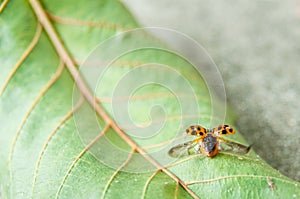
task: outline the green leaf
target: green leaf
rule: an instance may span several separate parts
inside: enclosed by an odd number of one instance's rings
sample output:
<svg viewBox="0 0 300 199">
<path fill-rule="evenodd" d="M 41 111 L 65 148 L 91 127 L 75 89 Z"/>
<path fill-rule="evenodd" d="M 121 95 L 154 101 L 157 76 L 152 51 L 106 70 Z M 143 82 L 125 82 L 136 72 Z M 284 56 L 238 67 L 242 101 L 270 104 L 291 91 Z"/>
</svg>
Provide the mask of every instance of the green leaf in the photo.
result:
<svg viewBox="0 0 300 199">
<path fill-rule="evenodd" d="M 284 176 L 269 166 L 252 152 L 246 156 L 239 156 L 219 154 L 213 159 L 196 156 L 175 160 L 168 156 L 167 152 L 175 143 L 167 143 L 188 125 L 198 123 L 204 126 L 209 126 L 212 114 L 211 110 L 210 93 L 203 79 L 187 60 L 170 51 L 163 50 L 165 45 L 147 34 L 128 36 L 113 40 L 119 49 L 125 49 L 129 46 L 139 44 L 152 45 L 158 48 L 146 48 L 119 55 L 98 80 L 97 87 L 93 88 L 93 79 L 81 68 L 83 79 L 77 78 L 74 63 L 87 67 L 93 62 L 83 62 L 89 54 L 101 41 L 106 50 L 101 52 L 103 57 L 110 57 L 114 51 L 110 51 L 110 46 L 105 46 L 105 40 L 124 31 L 138 27 L 134 19 L 120 3 L 112 0 L 100 1 L 43 1 L 40 8 L 37 1 L 2 1 L 0 20 L 0 47 L 1 62 L 0 85 L 0 134 L 0 155 L 1 193 L 3 198 L 139 198 L 189 198 L 193 197 L 210 198 L 298 198 L 300 194 L 300 184 Z M 134 86 L 130 93 L 124 94 L 122 80 L 128 85 Z M 238 133 L 229 139 L 244 143 L 243 139 Z M 53 34 L 47 25 L 46 17 L 54 28 L 58 35 Z M 148 81 L 171 83 L 169 84 L 139 84 Z M 99 100 L 94 110 L 93 91 Z M 187 84 L 192 88 L 193 97 L 186 88 Z M 125 115 L 129 114 L 131 121 L 123 120 Z M 196 100 L 198 111 L 194 109 L 193 100 Z M 228 115 L 227 122 L 232 123 L 232 116 Z M 86 89 L 83 78 L 91 89 Z M 122 106 L 125 101 L 126 108 L 123 112 Z M 140 67 L 149 63 L 153 65 Z M 85 100 L 80 97 L 80 91 Z"/>
</svg>

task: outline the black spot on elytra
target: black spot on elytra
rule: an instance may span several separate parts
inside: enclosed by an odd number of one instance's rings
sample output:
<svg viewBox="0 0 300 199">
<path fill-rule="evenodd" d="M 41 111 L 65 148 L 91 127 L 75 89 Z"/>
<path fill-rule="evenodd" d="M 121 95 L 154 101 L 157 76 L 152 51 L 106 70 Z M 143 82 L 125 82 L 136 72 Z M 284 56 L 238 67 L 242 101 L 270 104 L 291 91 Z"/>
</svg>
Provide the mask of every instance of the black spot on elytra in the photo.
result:
<svg viewBox="0 0 300 199">
<path fill-rule="evenodd" d="M 222 128 L 222 126 L 218 126 L 218 130 L 221 130 Z"/>
<path fill-rule="evenodd" d="M 231 129 L 230 127 L 229 132 L 232 133 L 233 131 L 232 127 Z"/>
<path fill-rule="evenodd" d="M 199 136 L 203 136 L 203 132 L 198 133 L 201 135 Z"/>
<path fill-rule="evenodd" d="M 199 126 L 198 125 L 197 129 L 199 132 L 201 130 Z"/>
<path fill-rule="evenodd" d="M 189 133 L 189 129 L 186 129 L 186 133 L 188 134 Z"/>
<path fill-rule="evenodd" d="M 222 130 L 222 134 L 227 134 L 227 132 L 224 128 L 224 130 Z"/>
</svg>

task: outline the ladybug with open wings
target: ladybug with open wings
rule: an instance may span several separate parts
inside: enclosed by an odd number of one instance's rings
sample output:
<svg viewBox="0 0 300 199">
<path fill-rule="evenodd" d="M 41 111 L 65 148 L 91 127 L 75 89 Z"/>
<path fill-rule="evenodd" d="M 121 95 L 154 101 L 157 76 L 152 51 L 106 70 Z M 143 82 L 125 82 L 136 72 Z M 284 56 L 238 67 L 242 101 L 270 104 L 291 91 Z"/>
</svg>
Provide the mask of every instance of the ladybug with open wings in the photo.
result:
<svg viewBox="0 0 300 199">
<path fill-rule="evenodd" d="M 176 158 L 188 155 L 199 154 L 212 158 L 218 154 L 218 152 L 225 153 L 240 155 L 244 155 L 248 153 L 252 146 L 247 146 L 237 143 L 230 141 L 220 137 L 226 135 L 235 134 L 233 128 L 228 125 L 220 125 L 216 127 L 211 129 L 207 129 L 201 126 L 197 125 L 193 125 L 186 129 L 186 134 L 193 136 L 198 136 L 198 138 L 194 140 L 175 146 L 169 150 L 169 156 Z"/>
</svg>

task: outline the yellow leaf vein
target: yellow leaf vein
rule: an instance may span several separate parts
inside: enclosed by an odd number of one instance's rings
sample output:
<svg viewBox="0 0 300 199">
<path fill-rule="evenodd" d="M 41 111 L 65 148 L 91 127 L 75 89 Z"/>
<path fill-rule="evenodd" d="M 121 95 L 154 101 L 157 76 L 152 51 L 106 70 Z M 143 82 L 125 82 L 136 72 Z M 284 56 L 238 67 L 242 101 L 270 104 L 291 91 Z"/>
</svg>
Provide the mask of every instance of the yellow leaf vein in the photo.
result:
<svg viewBox="0 0 300 199">
<path fill-rule="evenodd" d="M 8 0 L 4 0 L 0 6 L 0 13 L 3 11 L 8 2 Z"/>
<path fill-rule="evenodd" d="M 253 175 L 241 174 L 239 175 L 234 175 L 224 176 L 216 178 L 204 180 L 195 181 L 187 182 L 186 184 L 189 186 L 195 184 L 207 183 L 214 182 L 227 179 L 236 178 L 260 178 L 258 179 L 264 178 L 266 179 L 266 183 L 267 183 L 267 179 L 268 177 L 280 181 L 291 184 L 295 184 L 296 183 L 289 180 L 286 180 L 281 178 L 269 176 Z"/>
<path fill-rule="evenodd" d="M 32 185 L 31 197 L 32 197 L 34 193 L 35 183 L 36 185 L 37 176 L 39 169 L 39 165 L 40 167 L 41 160 L 47 147 L 51 140 L 58 131 L 62 126 L 64 124 L 65 124 L 68 119 L 71 118 L 76 111 L 80 108 L 84 101 L 83 97 L 81 96 L 79 100 L 72 110 L 67 113 L 64 117 L 59 123 L 56 127 L 50 134 L 46 140 L 46 141 L 43 146 L 39 154 L 39 156 L 37 160 L 34 172 L 34 177 Z"/>
<path fill-rule="evenodd" d="M 177 181 L 174 195 L 174 199 L 178 199 L 177 198 L 179 187 L 179 183 Z"/>
<path fill-rule="evenodd" d="M 156 170 L 147 180 L 144 186 L 143 191 L 141 197 L 141 199 L 144 199 L 146 194 L 147 189 L 151 181 L 155 176 L 156 175 L 158 175 L 156 174 L 162 170 Z"/>
<path fill-rule="evenodd" d="M 99 21 L 98 22 L 90 21 L 84 21 L 76 19 L 68 18 L 67 18 L 56 16 L 48 12 L 47 13 L 48 17 L 53 21 L 57 23 L 59 23 L 69 25 L 84 26 L 95 27 L 99 27 L 108 29 L 125 31 L 129 29 L 117 24 L 107 23 Z"/>
<path fill-rule="evenodd" d="M 107 125 L 102 131 L 102 132 L 97 135 L 88 145 L 84 148 L 74 160 L 68 169 L 59 186 L 57 191 L 55 199 L 56 198 L 58 198 L 60 193 L 62 189 L 65 184 L 65 182 L 70 174 L 72 170 L 76 164 L 80 159 L 93 145 L 94 144 L 107 132 L 110 127 L 110 125 Z"/>
<path fill-rule="evenodd" d="M 119 172 L 119 171 L 127 165 L 131 159 L 135 151 L 135 149 L 132 149 L 132 150 L 129 155 L 126 161 L 114 172 L 108 181 L 103 191 L 102 196 L 101 198 L 104 199 L 106 193 L 110 185 L 115 177 Z"/>
<path fill-rule="evenodd" d="M 148 161 L 159 169 L 160 169 L 177 182 L 179 182 L 190 195 L 195 198 L 199 197 L 191 190 L 187 187 L 185 183 L 181 181 L 178 177 L 168 170 L 161 165 L 148 154 L 129 137 L 116 123 L 108 114 L 103 108 L 100 104 L 98 100 L 93 95 L 83 79 L 80 75 L 75 65 L 73 60 L 63 44 L 60 39 L 57 33 L 53 27 L 43 7 L 39 1 L 35 0 L 30 0 L 30 3 L 38 19 L 45 29 L 57 52 L 60 56 L 66 65 L 66 66 L 73 77 L 75 82 L 85 98 L 89 103 L 90 105 L 94 107 L 98 115 L 103 118 L 107 125 L 111 126 L 112 130 L 113 128 L 117 134 L 133 148 L 147 159 Z M 62 182 L 56 196 L 58 196 L 64 182 Z"/>
<path fill-rule="evenodd" d="M 30 53 L 34 48 L 38 42 L 42 31 L 42 27 L 39 22 L 37 25 L 37 28 L 34 36 L 31 42 L 28 47 L 20 58 L 12 69 L 9 75 L 0 91 L 0 96 L 2 95 L 9 82 L 12 78 L 13 76 L 24 61 Z"/>
<path fill-rule="evenodd" d="M 64 67 L 63 62 L 61 61 L 58 67 L 58 69 L 54 75 L 34 100 L 29 109 L 26 113 L 13 138 L 12 145 L 9 156 L 9 165 L 10 171 L 11 189 L 11 193 L 12 195 L 13 187 L 13 174 L 12 169 L 13 171 L 12 164 L 12 160 L 14 152 L 15 147 L 18 139 L 20 135 L 22 129 L 26 122 L 28 118 L 39 101 L 42 97 L 48 90 L 56 81 L 59 78 L 63 71 Z"/>
</svg>

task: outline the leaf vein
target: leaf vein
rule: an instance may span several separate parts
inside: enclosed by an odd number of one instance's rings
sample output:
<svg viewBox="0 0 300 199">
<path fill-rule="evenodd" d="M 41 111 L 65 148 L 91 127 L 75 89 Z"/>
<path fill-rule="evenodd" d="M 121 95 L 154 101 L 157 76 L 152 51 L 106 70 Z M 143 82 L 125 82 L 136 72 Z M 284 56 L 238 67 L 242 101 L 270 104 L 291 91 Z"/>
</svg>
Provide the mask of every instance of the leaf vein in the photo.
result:
<svg viewBox="0 0 300 199">
<path fill-rule="evenodd" d="M 199 95 L 189 95 L 178 93 L 176 95 L 172 94 L 160 93 L 156 93 L 158 94 L 152 94 L 133 96 L 125 96 L 110 98 L 112 97 L 98 97 L 98 101 L 99 100 L 102 102 L 113 102 L 111 101 L 117 102 L 122 101 L 120 102 L 127 100 L 134 101 L 147 99 L 154 98 L 191 98 L 195 98 L 200 99 L 204 101 L 209 102 L 209 100 Z"/>
<path fill-rule="evenodd" d="M 129 155 L 126 161 L 114 172 L 108 181 L 103 191 L 103 193 L 101 197 L 103 199 L 104 199 L 106 193 L 111 183 L 120 170 L 126 166 L 128 164 L 132 157 L 135 151 L 135 149 L 132 149 L 132 150 Z"/>
<path fill-rule="evenodd" d="M 85 147 L 74 160 L 69 167 L 58 188 L 55 199 L 56 197 L 57 199 L 59 195 L 65 183 L 65 182 L 70 174 L 72 170 L 76 164 L 80 159 L 93 145 L 95 143 L 106 133 L 111 126 L 109 125 L 107 125 L 102 131 L 101 133 L 100 133 L 86 146 Z"/>
<path fill-rule="evenodd" d="M 59 78 L 63 71 L 64 67 L 64 65 L 62 61 L 59 64 L 58 69 L 54 75 L 34 100 L 32 104 L 30 105 L 29 109 L 26 113 L 14 136 L 12 143 L 12 145 L 9 156 L 9 161 L 10 175 L 11 189 L 11 193 L 12 195 L 13 187 L 13 179 L 12 164 L 12 160 L 16 144 L 19 137 L 22 129 L 26 122 L 28 118 L 39 101 L 42 97 L 48 90 L 56 81 Z"/>
<path fill-rule="evenodd" d="M 0 13 L 3 11 L 8 2 L 8 0 L 4 0 L 0 6 Z"/>
<path fill-rule="evenodd" d="M 31 42 L 25 51 L 19 59 L 15 65 L 12 69 L 8 77 L 4 83 L 4 84 L 0 91 L 0 96 L 2 95 L 9 82 L 12 78 L 13 76 L 24 61 L 30 53 L 34 48 L 38 42 L 41 35 L 42 29 L 42 27 L 40 23 L 38 23 L 36 31 L 34 36 Z M 0 10 L 1 12 L 1 8 Z M 4 5 L 4 2 L 3 3 Z"/>
<path fill-rule="evenodd" d="M 33 197 L 35 185 L 36 184 L 37 176 L 39 169 L 40 163 L 45 151 L 48 146 L 49 143 L 54 136 L 62 126 L 64 124 L 65 124 L 68 119 L 80 108 L 84 101 L 82 95 L 81 97 L 77 103 L 71 111 L 64 116 L 64 117 L 50 134 L 46 140 L 46 141 L 43 146 L 39 154 L 39 157 L 38 157 L 34 172 L 34 177 L 32 185 L 31 198 Z"/>
<path fill-rule="evenodd" d="M 177 181 L 174 195 L 174 199 L 178 199 L 177 198 L 179 187 L 179 183 Z"/>
<path fill-rule="evenodd" d="M 178 161 L 165 166 L 165 168 L 169 168 L 173 167 L 182 163 L 198 157 L 198 158 L 202 157 L 200 158 L 204 158 L 204 156 L 199 156 L 199 154 L 194 154 L 196 155 L 193 155 L 184 159 Z"/>
<path fill-rule="evenodd" d="M 166 145 L 170 143 L 181 139 L 185 137 L 185 135 L 181 135 L 183 136 L 176 137 L 172 139 L 159 143 L 151 145 L 145 146 L 144 145 L 143 149 L 147 150 L 156 148 Z"/>
<path fill-rule="evenodd" d="M 77 19 L 67 18 L 62 17 L 54 15 L 48 12 L 47 13 L 47 14 L 51 20 L 57 23 L 59 23 L 69 25 L 85 26 L 92 27 L 99 27 L 108 29 L 125 31 L 129 29 L 130 28 L 126 28 L 118 24 L 115 24 L 98 21 L 85 21 Z"/>
<path fill-rule="evenodd" d="M 114 61 L 108 65 L 112 66 L 116 66 L 115 67 L 119 66 L 124 67 L 126 66 L 137 67 L 145 63 L 135 61 L 137 62 L 123 61 Z M 98 61 L 93 61 L 88 63 L 93 64 L 89 66 L 97 66 L 101 65 L 100 66 L 104 64 L 106 65 L 106 63 Z M 77 60 L 79 59 L 75 60 L 76 64 L 79 65 L 84 66 L 84 61 L 82 60 Z"/>
<path fill-rule="evenodd" d="M 155 124 L 167 121 L 172 121 L 177 119 L 192 118 L 203 119 L 205 118 L 210 119 L 211 117 L 211 116 L 204 114 L 199 115 L 201 116 L 197 115 L 181 115 L 175 116 L 164 118 L 159 118 L 151 121 L 151 124 Z M 150 122 L 140 122 L 142 123 L 138 123 L 135 125 L 125 125 L 121 128 L 128 130 L 131 130 L 139 128 L 139 126 L 144 126 L 142 127 L 149 126 L 150 124 Z"/>
<path fill-rule="evenodd" d="M 83 79 L 80 75 L 75 65 L 73 60 L 63 44 L 59 38 L 57 33 L 53 27 L 44 9 L 39 1 L 35 0 L 30 0 L 30 3 L 37 16 L 37 17 L 47 32 L 49 37 L 58 53 L 61 57 L 69 70 L 78 87 L 81 91 L 83 95 L 89 103 L 90 105 L 94 107 L 96 112 L 99 116 L 103 118 L 103 120 L 115 130 L 117 134 L 133 148 L 138 152 L 145 157 L 144 158 L 159 169 L 160 169 L 177 182 L 179 182 L 190 195 L 195 198 L 199 197 L 181 181 L 178 177 L 168 170 L 161 165 L 148 154 L 129 137 L 115 122 L 101 106 L 98 100 L 93 95 Z M 61 187 L 60 187 L 57 193 L 57 197 L 59 193 L 61 188 Z"/>
<path fill-rule="evenodd" d="M 241 175 L 236 175 L 224 176 L 216 178 L 203 180 L 187 182 L 187 186 L 189 186 L 195 184 L 208 183 L 223 180 L 233 178 L 263 178 L 267 179 L 268 177 L 280 181 L 291 184 L 295 184 L 295 182 L 294 182 L 280 178 L 274 176 L 270 176 L 266 175 L 267 176 L 257 175 L 253 175 L 243 174 L 239 174 Z M 267 181 L 266 182 L 267 184 Z"/>
<path fill-rule="evenodd" d="M 147 189 L 151 181 L 155 176 L 155 174 L 156 176 L 158 172 L 162 170 L 156 170 L 147 180 L 144 186 L 143 191 L 141 197 L 141 199 L 144 199 L 146 194 Z"/>
</svg>

